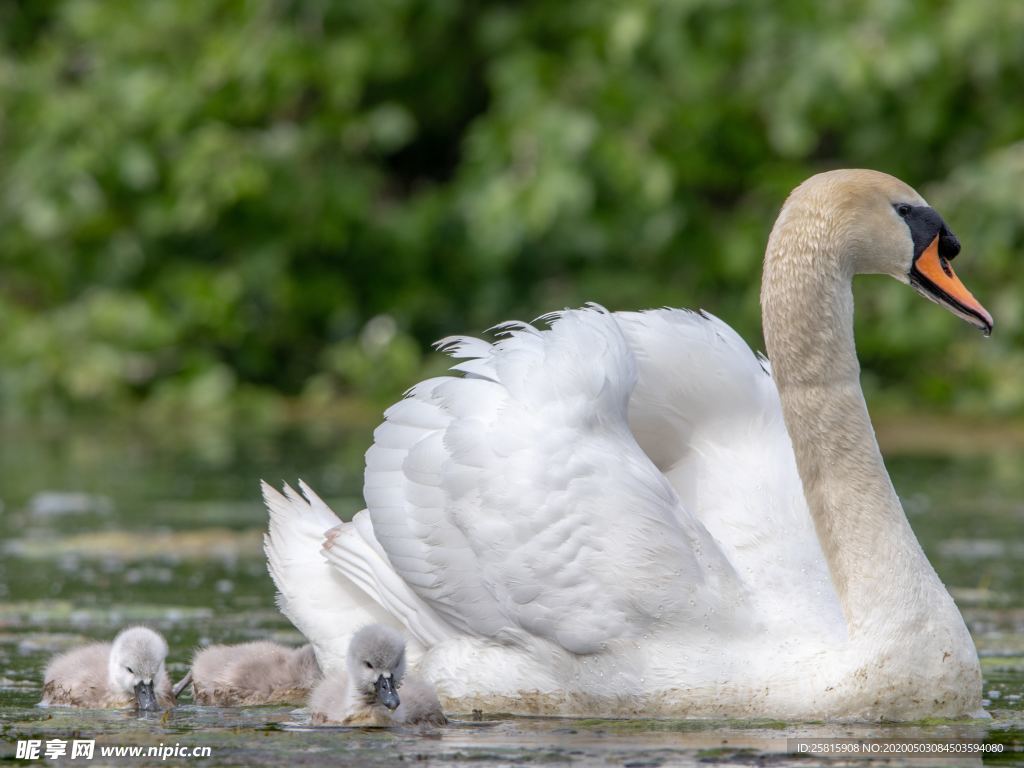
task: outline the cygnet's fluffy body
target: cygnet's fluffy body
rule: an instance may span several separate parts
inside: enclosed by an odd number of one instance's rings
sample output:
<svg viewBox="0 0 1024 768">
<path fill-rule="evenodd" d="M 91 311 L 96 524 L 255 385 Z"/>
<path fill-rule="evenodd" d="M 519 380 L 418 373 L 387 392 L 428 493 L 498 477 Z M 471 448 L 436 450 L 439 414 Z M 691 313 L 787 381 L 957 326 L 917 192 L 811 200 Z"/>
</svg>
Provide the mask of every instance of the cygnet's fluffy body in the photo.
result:
<svg viewBox="0 0 1024 768">
<path fill-rule="evenodd" d="M 434 686 L 416 675 L 410 675 L 405 678 L 400 691 L 400 704 L 391 717 L 395 723 L 410 725 L 433 725 L 438 726 L 447 724 L 447 719 L 443 711 Z"/>
<path fill-rule="evenodd" d="M 447 722 L 435 691 L 431 685 L 413 676 L 406 677 L 405 641 L 396 631 L 382 625 L 370 625 L 354 633 L 348 649 L 346 669 L 327 675 L 315 688 L 309 700 L 312 722 L 351 725 L 389 726 L 401 724 L 423 724 L 442 725 Z"/>
<path fill-rule="evenodd" d="M 53 658 L 44 672 L 43 696 L 40 703 L 45 706 L 65 706 L 89 708 L 112 708 L 135 707 L 148 711 L 174 706 L 174 699 L 165 666 L 168 649 L 167 643 L 161 635 L 145 627 L 131 627 L 120 632 L 111 643 L 97 643 L 70 650 Z"/>
<path fill-rule="evenodd" d="M 196 704 L 223 706 L 233 706 L 271 704 L 303 704 L 321 675 L 312 647 L 289 648 L 269 641 L 256 641 L 237 645 L 213 645 L 197 652 L 193 659 L 191 674 L 194 700 Z"/>
</svg>

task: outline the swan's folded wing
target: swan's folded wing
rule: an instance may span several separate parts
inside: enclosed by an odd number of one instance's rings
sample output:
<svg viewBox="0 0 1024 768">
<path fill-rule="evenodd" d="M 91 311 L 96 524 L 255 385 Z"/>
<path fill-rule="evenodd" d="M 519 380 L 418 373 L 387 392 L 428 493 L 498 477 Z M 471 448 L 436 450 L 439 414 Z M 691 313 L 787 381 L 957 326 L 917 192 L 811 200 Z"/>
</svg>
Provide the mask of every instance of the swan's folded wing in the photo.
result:
<svg viewBox="0 0 1024 768">
<path fill-rule="evenodd" d="M 615 639 L 642 635 L 657 627 L 697 621 L 722 600 L 740 600 L 738 579 L 703 526 L 682 508 L 672 488 L 635 441 L 627 423 L 627 403 L 636 378 L 634 360 L 619 326 L 609 314 L 596 308 L 557 314 L 547 332 L 523 325 L 505 326 L 505 338 L 492 345 L 474 339 L 447 341 L 467 378 L 435 378 L 414 388 L 404 400 L 389 409 L 368 453 L 364 491 L 375 535 L 397 573 L 437 614 L 461 632 L 512 642 L 525 635 L 545 638 L 575 653 L 593 652 Z"/>
<path fill-rule="evenodd" d="M 659 468 L 666 471 L 685 458 L 697 440 L 706 437 L 720 441 L 741 440 L 752 431 L 771 425 L 782 425 L 782 413 L 777 391 L 766 358 L 756 354 L 729 325 L 708 313 L 668 308 L 638 312 L 618 312 L 613 315 L 624 333 L 637 364 L 637 384 L 631 395 L 629 410 L 630 425 L 638 441 Z"/>
<path fill-rule="evenodd" d="M 637 382 L 629 403 L 629 422 L 638 442 L 670 482 L 686 509 L 691 511 L 716 540 L 731 564 L 757 594 L 756 604 L 778 620 L 797 623 L 810 629 L 842 627 L 842 614 L 812 522 L 768 361 L 754 353 L 732 328 L 712 315 L 675 309 L 615 313 L 637 362 Z"/>
<path fill-rule="evenodd" d="M 308 498 L 304 498 L 286 484 L 284 496 L 264 482 L 261 489 L 269 514 L 269 531 L 263 539 L 269 571 L 278 590 L 277 603 L 282 612 L 314 647 L 318 661 L 323 669 L 344 669 L 344 655 L 349 636 L 363 625 L 376 622 L 395 623 L 384 610 L 328 563 L 320 554 L 326 532 L 343 524 L 325 503 L 306 489 Z"/>
</svg>

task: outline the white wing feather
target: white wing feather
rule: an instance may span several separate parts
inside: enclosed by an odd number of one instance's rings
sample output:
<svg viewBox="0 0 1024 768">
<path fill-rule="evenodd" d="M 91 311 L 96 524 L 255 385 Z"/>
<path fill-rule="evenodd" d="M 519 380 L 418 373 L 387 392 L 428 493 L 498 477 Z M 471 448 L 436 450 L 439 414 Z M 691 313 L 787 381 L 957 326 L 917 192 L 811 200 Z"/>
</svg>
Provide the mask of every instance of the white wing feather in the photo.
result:
<svg viewBox="0 0 1024 768">
<path fill-rule="evenodd" d="M 544 638 L 578 654 L 597 651 L 610 641 L 706 620 L 709 608 L 744 600 L 741 581 L 703 525 L 681 505 L 673 488 L 635 441 L 628 423 L 628 402 L 636 381 L 635 359 L 617 321 L 598 307 L 555 314 L 549 331 L 518 325 L 503 326 L 504 338 L 492 345 L 475 339 L 447 339 L 469 377 L 432 379 L 413 388 L 406 399 L 389 409 L 367 456 L 365 496 L 375 535 L 397 574 L 457 632 L 512 642 L 525 635 Z"/>
</svg>

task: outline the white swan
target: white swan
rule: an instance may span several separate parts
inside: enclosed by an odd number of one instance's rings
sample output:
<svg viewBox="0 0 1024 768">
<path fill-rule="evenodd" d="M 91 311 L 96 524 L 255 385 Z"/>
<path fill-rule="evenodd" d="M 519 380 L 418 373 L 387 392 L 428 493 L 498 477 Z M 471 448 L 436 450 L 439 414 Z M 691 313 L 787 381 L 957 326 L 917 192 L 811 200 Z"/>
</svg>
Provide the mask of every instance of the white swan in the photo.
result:
<svg viewBox="0 0 1024 768">
<path fill-rule="evenodd" d="M 156 710 L 173 706 L 174 700 L 165 666 L 169 646 L 160 634 L 145 627 L 132 627 L 121 631 L 111 643 L 95 643 L 71 650 L 54 657 L 45 670 L 41 705 L 92 708 L 113 708 L 134 707 L 144 710 Z"/>
<path fill-rule="evenodd" d="M 203 705 L 230 706 L 273 704 L 302 704 L 322 676 L 311 646 L 307 645 L 297 648 L 290 648 L 268 641 L 253 641 L 234 645 L 212 645 L 195 653 L 189 675 L 176 688 L 192 684 L 194 702 Z"/>
<path fill-rule="evenodd" d="M 909 719 L 980 714 L 981 675 L 976 651 L 957 607 L 924 556 L 886 473 L 862 395 L 853 335 L 852 277 L 858 273 L 888 273 L 989 334 L 993 321 L 948 266 L 960 246 L 939 215 L 907 184 L 874 171 L 836 171 L 812 177 L 790 194 L 770 235 L 764 266 L 762 302 L 769 367 L 726 324 L 708 314 L 671 310 L 613 314 L 596 307 L 550 315 L 548 330 L 507 322 L 497 343 L 456 337 L 442 342 L 464 376 L 424 380 L 388 411 L 366 456 L 365 509 L 344 525 L 311 490 L 264 491 L 271 518 L 266 549 L 283 611 L 309 639 L 327 668 L 341 658 L 353 628 L 372 620 L 402 628 L 418 641 L 419 669 L 436 686 L 446 709 L 578 714 L 809 718 Z"/>
<path fill-rule="evenodd" d="M 415 676 L 406 676 L 405 641 L 399 633 L 386 626 L 377 624 L 364 627 L 354 634 L 348 647 L 346 670 L 336 670 L 324 677 L 311 693 L 309 703 L 312 723 L 336 723 L 347 725 L 443 725 L 447 723 L 436 694 L 431 686 Z"/>
</svg>

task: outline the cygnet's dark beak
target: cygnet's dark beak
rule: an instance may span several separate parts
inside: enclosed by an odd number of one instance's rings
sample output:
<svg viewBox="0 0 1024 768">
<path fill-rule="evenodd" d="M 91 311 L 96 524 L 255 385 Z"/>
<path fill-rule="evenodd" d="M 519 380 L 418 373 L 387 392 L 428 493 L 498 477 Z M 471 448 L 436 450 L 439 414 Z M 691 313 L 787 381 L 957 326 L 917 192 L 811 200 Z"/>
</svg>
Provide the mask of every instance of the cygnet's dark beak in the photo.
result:
<svg viewBox="0 0 1024 768">
<path fill-rule="evenodd" d="M 392 677 L 382 675 L 378 677 L 375 685 L 378 702 L 393 711 L 399 706 L 400 700 L 394 686 Z"/>
<path fill-rule="evenodd" d="M 156 711 L 160 708 L 156 698 L 152 682 L 139 682 L 135 688 L 135 693 L 138 710 L 146 711 Z"/>
</svg>

